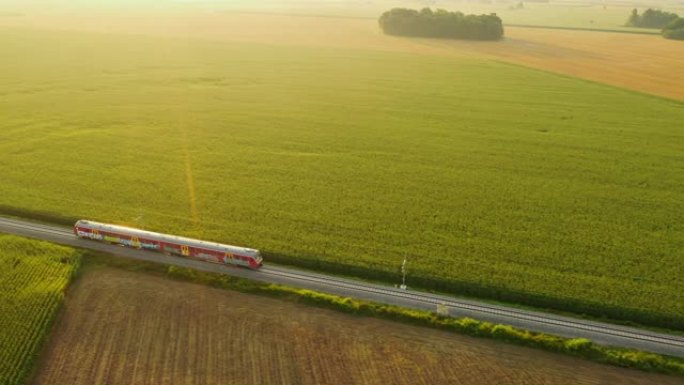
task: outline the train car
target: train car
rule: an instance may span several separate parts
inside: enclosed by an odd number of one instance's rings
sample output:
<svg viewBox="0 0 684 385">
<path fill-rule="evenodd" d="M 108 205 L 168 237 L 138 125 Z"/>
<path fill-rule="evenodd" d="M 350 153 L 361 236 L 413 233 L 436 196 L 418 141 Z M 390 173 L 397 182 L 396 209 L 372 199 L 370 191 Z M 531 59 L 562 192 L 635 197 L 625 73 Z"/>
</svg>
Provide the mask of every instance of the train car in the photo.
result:
<svg viewBox="0 0 684 385">
<path fill-rule="evenodd" d="M 95 222 L 86 220 L 78 220 L 74 226 L 74 233 L 77 237 L 106 242 L 141 249 L 156 251 L 167 254 L 199 259 L 208 262 L 241 266 L 253 269 L 257 269 L 262 266 L 262 258 L 258 250 L 228 245 L 159 233 L 121 226 Z"/>
</svg>

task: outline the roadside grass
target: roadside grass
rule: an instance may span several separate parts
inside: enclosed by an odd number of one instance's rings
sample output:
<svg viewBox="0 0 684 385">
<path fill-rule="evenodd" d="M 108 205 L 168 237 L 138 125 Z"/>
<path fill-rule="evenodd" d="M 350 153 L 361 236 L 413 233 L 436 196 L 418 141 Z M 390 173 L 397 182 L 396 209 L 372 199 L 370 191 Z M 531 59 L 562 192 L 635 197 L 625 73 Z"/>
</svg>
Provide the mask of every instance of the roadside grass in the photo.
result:
<svg viewBox="0 0 684 385">
<path fill-rule="evenodd" d="M 682 130 L 676 125 L 684 115 L 684 105 L 525 68 L 483 60 L 361 50 L 216 43 L 205 41 L 3 29 L 0 38 L 7 60 L 0 61 L 0 114 L 1 206 L 60 217 L 82 217 L 263 249 L 268 261 L 395 282 L 404 256 L 408 259 L 408 283 L 412 286 L 606 317 L 680 330 L 684 329 L 683 191 Z"/>
<path fill-rule="evenodd" d="M 78 269 L 81 257 L 81 253 L 72 249 L 40 241 L 0 234 L 0 384 L 7 385 L 24 384 L 32 369 L 43 342 L 62 303 L 65 291 L 73 275 Z"/>
</svg>

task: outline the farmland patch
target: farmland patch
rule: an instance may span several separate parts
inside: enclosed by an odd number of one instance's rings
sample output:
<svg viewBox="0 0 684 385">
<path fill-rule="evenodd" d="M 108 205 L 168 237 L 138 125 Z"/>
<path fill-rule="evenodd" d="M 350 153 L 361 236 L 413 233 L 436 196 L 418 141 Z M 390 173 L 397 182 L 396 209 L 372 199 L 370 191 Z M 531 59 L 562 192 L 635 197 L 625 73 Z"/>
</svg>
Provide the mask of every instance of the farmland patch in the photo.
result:
<svg viewBox="0 0 684 385">
<path fill-rule="evenodd" d="M 684 78 L 675 69 L 684 67 L 681 43 L 661 38 L 658 34 L 646 35 L 605 32 L 530 28 L 505 26 L 505 41 L 490 43 L 393 37 L 382 35 L 376 19 L 386 8 L 365 18 L 318 17 L 275 14 L 189 10 L 180 12 L 138 11 L 133 18 L 125 12 L 75 13 L 36 12 L 29 17 L 0 19 L 0 25 L 36 29 L 79 30 L 83 31 L 236 42 L 303 46 L 347 48 L 407 52 L 423 55 L 446 55 L 452 57 L 483 57 L 515 63 L 684 101 Z M 544 16 L 545 20 L 556 20 L 549 25 L 575 25 L 557 20 L 565 15 L 562 10 L 555 18 L 548 18 L 554 12 L 552 8 Z M 212 77 L 198 77 L 197 86 L 212 87 L 219 85 Z M 624 7 L 624 20 L 632 9 Z M 586 11 L 586 7 L 575 7 L 572 11 Z M 528 10 L 516 14 L 532 15 Z M 530 7 L 548 7 L 542 4 L 535 4 Z M 520 18 L 519 23 L 531 23 Z M 595 6 L 596 11 L 605 13 Z M 592 26 L 584 23 L 585 28 Z"/>
<path fill-rule="evenodd" d="M 656 383 L 666 385 L 678 383 L 679 379 L 604 366 L 540 351 L 379 320 L 351 316 L 282 301 L 174 281 L 141 273 L 132 273 L 110 268 L 96 267 L 89 271 L 76 283 L 65 304 L 64 313 L 45 353 L 35 384 L 67 382 L 74 385 L 95 383 L 164 384 L 370 384 L 439 384 L 456 383 L 465 385 L 502 384 L 619 384 L 635 385 Z"/>
<path fill-rule="evenodd" d="M 681 328 L 684 311 L 682 239 L 682 133 L 677 124 L 683 115 L 682 104 L 475 57 L 450 55 L 460 49 L 422 40 L 396 40 L 396 50 L 380 48 L 386 43 L 351 48 L 369 35 L 360 32 L 356 41 L 332 25 L 330 31 L 306 35 L 318 43 L 262 43 L 276 35 L 266 28 L 249 43 L 190 35 L 187 39 L 131 36 L 112 28 L 107 34 L 3 28 L 0 36 L 6 60 L 0 61 L 0 114 L 1 205 L 141 227 L 263 249 L 267 260 L 399 282 L 401 260 L 408 258 L 408 284 Z M 331 47 L 321 47 L 322 36 L 331 36 Z M 220 26 L 207 22 L 206 31 Z M 303 36 L 306 28 L 291 28 Z"/>
<path fill-rule="evenodd" d="M 50 328 L 63 299 L 64 291 L 80 262 L 80 254 L 72 249 L 38 241 L 0 234 L 0 385 L 22 385 L 33 367 L 34 361 Z"/>
</svg>

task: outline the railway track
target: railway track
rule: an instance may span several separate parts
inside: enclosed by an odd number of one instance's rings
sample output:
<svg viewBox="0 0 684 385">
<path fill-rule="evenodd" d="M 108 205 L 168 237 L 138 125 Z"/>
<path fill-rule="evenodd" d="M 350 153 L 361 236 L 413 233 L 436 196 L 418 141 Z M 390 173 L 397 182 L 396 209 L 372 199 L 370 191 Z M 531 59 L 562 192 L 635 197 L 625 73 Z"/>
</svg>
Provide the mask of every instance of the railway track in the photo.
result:
<svg viewBox="0 0 684 385">
<path fill-rule="evenodd" d="M 327 276 L 320 276 L 303 273 L 290 274 L 281 272 L 276 268 L 266 268 L 262 273 L 279 276 L 285 275 L 296 279 L 324 283 L 333 286 L 405 298 L 432 304 L 434 309 L 437 305 L 444 305 L 453 310 L 461 309 L 490 314 L 504 315 L 513 319 L 529 321 L 551 325 L 570 327 L 580 330 L 584 330 L 640 340 L 656 342 L 677 347 L 682 347 L 684 343 L 684 337 L 673 336 L 665 334 L 646 333 L 642 332 L 635 333 L 633 328 L 626 328 L 603 323 L 596 323 L 584 320 L 576 320 L 566 317 L 562 319 L 553 318 L 553 316 L 541 316 L 537 313 L 513 308 L 486 304 L 465 303 L 461 300 L 455 300 L 449 297 L 426 293 L 391 290 L 375 287 L 370 287 L 366 284 L 351 283 L 347 280 L 338 279 Z"/>
<path fill-rule="evenodd" d="M 162 254 L 76 238 L 72 231 L 68 228 L 5 218 L 0 218 L 0 232 L 31 237 L 77 247 L 93 249 L 127 257 L 221 273 L 262 281 L 315 290 L 332 294 L 352 297 L 422 310 L 435 310 L 437 305 L 445 305 L 452 316 L 466 316 L 474 318 L 572 338 L 588 338 L 596 342 L 610 345 L 627 347 L 669 355 L 684 357 L 684 337 L 595 321 L 509 307 L 425 292 L 401 290 L 393 287 L 277 266 L 267 265 L 256 271 L 209 263 L 178 257 L 169 257 Z"/>
</svg>

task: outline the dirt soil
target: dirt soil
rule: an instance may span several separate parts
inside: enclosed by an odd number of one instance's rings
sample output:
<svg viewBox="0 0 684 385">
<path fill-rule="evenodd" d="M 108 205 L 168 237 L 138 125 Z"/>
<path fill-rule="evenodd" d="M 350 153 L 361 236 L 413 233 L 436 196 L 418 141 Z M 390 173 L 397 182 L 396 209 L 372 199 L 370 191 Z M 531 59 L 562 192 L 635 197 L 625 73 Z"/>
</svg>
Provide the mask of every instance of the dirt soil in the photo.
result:
<svg viewBox="0 0 684 385">
<path fill-rule="evenodd" d="M 134 273 L 107 267 L 91 267 L 70 289 L 61 315 L 45 349 L 33 384 L 294 384 L 298 385 L 349 384 L 498 384 L 556 385 L 633 384 L 682 384 L 681 379 L 601 365 L 551 353 L 381 320 L 353 316 L 278 300 L 232 292 L 140 273 Z"/>
</svg>

